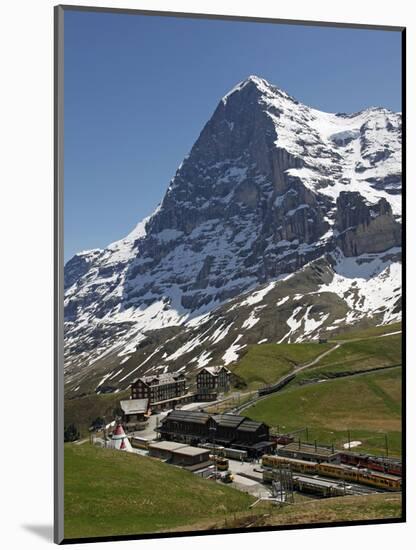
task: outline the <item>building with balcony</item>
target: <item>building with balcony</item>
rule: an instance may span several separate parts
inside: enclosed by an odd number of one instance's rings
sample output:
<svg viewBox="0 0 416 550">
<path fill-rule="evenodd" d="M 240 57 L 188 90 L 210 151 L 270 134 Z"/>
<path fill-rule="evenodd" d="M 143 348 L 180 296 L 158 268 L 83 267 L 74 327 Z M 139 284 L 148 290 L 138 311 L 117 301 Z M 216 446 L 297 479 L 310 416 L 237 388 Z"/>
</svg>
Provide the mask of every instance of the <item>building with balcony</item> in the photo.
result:
<svg viewBox="0 0 416 550">
<path fill-rule="evenodd" d="M 187 395 L 186 379 L 184 375 L 180 373 L 167 373 L 165 374 L 144 376 L 137 379 L 131 384 L 131 399 L 148 399 L 151 410 L 162 410 L 168 408 L 174 408 L 176 405 L 185 403 L 191 400 L 191 396 Z"/>
<path fill-rule="evenodd" d="M 218 394 L 228 392 L 230 389 L 230 377 L 231 373 L 225 366 L 214 366 L 210 367 L 205 367 L 200 370 L 196 376 L 198 401 L 208 401 L 217 399 Z"/>
</svg>

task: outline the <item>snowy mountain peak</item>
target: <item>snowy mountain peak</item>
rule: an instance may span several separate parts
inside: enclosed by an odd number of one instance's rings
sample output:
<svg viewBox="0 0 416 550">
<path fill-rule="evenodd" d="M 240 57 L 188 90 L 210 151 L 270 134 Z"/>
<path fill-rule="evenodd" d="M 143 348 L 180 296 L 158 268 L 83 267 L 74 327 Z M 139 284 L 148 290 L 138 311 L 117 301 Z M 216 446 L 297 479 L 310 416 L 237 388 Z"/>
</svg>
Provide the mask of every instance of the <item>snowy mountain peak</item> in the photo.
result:
<svg viewBox="0 0 416 550">
<path fill-rule="evenodd" d="M 256 75 L 249 75 L 245 81 L 250 81 L 254 83 L 260 87 L 261 86 L 270 86 L 269 82 L 265 79 Z"/>
<path fill-rule="evenodd" d="M 241 92 L 255 93 L 258 100 L 263 96 L 271 98 L 278 99 L 279 97 L 284 98 L 296 104 L 300 103 L 283 90 L 271 84 L 264 78 L 254 75 L 250 75 L 244 80 L 240 82 L 229 91 L 221 100 L 220 104 L 226 105 L 228 101 L 231 97 L 236 98 L 241 96 Z"/>
<path fill-rule="evenodd" d="M 253 85 L 257 89 L 262 92 L 266 92 L 270 84 L 266 80 L 262 78 L 255 75 L 249 75 L 247 78 L 240 82 L 229 91 L 222 99 L 222 103 L 226 104 L 228 99 L 234 94 L 241 91 L 249 85 Z"/>
<path fill-rule="evenodd" d="M 97 366 L 119 361 L 119 374 L 114 376 L 116 386 L 129 379 L 118 357 L 130 357 L 132 351 L 149 341 L 158 342 L 134 372 L 152 368 L 152 356 L 163 364 L 161 353 L 165 340 L 177 334 L 178 349 L 171 343 L 169 357 L 187 357 L 183 369 L 201 366 L 221 357 L 201 352 L 201 357 L 191 356 L 202 341 L 200 337 L 190 338 L 189 330 L 198 332 L 201 319 L 211 319 L 232 301 L 256 308 L 237 331 L 231 308 L 226 314 L 227 322 L 219 320 L 213 338 L 214 345 L 223 346 L 233 334 L 232 351 L 225 357 L 237 357 L 255 326 L 261 326 L 262 304 L 254 306 L 260 289 L 265 288 L 269 297 L 279 288 L 276 310 L 283 308 L 279 323 L 271 321 L 269 338 L 282 339 L 281 321 L 286 318 L 293 328 L 301 311 L 295 299 L 286 303 L 280 293 L 297 285 L 296 295 L 306 296 L 305 270 L 336 294 L 329 282 L 335 277 L 334 254 L 347 258 L 348 265 L 357 266 L 370 261 L 390 267 L 377 283 L 397 290 L 388 311 L 377 302 L 353 316 L 350 295 L 358 293 L 356 278 L 342 275 L 342 288 L 346 298 L 327 298 L 333 307 L 352 323 L 372 316 L 380 322 L 400 316 L 397 295 L 401 237 L 401 116 L 383 109 L 372 109 L 351 115 L 325 113 L 302 104 L 254 74 L 236 85 L 220 102 L 186 158 L 176 172 L 158 209 L 127 236 L 104 249 L 76 255 L 65 265 L 65 353 L 68 384 Z M 297 325 L 296 339 L 304 326 L 305 338 L 316 337 L 334 317 L 322 304 L 320 322 L 311 321 L 314 309 L 320 305 L 305 298 L 304 323 Z M 243 293 L 255 293 L 247 304 Z"/>
</svg>

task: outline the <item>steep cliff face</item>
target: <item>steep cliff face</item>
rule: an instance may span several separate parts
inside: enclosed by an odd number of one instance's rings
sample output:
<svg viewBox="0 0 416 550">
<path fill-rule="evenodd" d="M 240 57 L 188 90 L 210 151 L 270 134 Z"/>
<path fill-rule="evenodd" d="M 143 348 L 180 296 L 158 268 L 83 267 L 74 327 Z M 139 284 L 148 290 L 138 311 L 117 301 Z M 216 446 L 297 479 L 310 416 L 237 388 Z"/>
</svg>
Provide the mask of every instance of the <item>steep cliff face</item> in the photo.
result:
<svg viewBox="0 0 416 550">
<path fill-rule="evenodd" d="M 190 152 L 176 172 L 157 211 L 125 238 L 102 250 L 87 251 L 76 255 L 65 265 L 65 351 L 67 379 L 74 391 L 78 378 L 88 378 L 96 365 L 117 350 L 120 373 L 112 380 L 116 386 L 123 375 L 122 361 L 155 331 L 186 333 L 189 324 L 247 292 L 297 273 L 312 262 L 328 257 L 329 267 L 340 253 L 345 258 L 392 252 L 388 258 L 398 259 L 401 235 L 400 217 L 401 213 L 401 115 L 382 109 L 371 109 L 351 115 L 323 113 L 304 105 L 259 77 L 249 77 L 223 97 Z M 252 329 L 249 322 L 235 347 L 240 348 Z M 146 364 L 148 368 L 161 359 L 157 352 Z M 186 368 L 195 366 L 189 357 L 182 356 Z M 282 333 L 273 322 L 276 339 Z M 306 334 L 316 338 L 318 331 Z"/>
<path fill-rule="evenodd" d="M 394 219 L 390 205 L 383 197 L 376 204 L 368 204 L 358 192 L 342 192 L 337 200 L 337 220 L 336 227 L 339 232 L 336 240 L 345 256 L 358 256 L 364 253 L 372 253 L 383 252 L 393 247 L 401 246 L 401 224 Z"/>
</svg>

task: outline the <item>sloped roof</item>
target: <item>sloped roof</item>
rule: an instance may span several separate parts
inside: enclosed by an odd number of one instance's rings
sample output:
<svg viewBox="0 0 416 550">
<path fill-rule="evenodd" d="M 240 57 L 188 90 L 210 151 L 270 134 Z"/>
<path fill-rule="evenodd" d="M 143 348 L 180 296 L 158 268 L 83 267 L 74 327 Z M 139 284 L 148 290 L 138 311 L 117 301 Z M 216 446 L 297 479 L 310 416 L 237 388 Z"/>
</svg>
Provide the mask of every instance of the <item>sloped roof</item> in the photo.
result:
<svg viewBox="0 0 416 550">
<path fill-rule="evenodd" d="M 140 380 L 146 384 L 150 384 L 154 381 L 157 381 L 160 385 L 164 384 L 173 383 L 185 377 L 183 373 L 178 373 L 175 372 L 171 373 L 166 373 L 162 374 L 154 375 L 143 376 L 136 379 L 131 383 L 134 385 Z"/>
<path fill-rule="evenodd" d="M 212 417 L 215 422 L 218 426 L 225 427 L 230 427 L 234 428 L 240 425 L 245 419 L 245 417 L 237 415 L 225 414 L 221 414 L 223 415 L 213 415 Z"/>
<path fill-rule="evenodd" d="M 188 446 L 184 446 L 175 450 L 175 454 L 185 455 L 189 456 L 208 455 L 210 453 L 209 449 L 201 448 L 202 447 Z"/>
<path fill-rule="evenodd" d="M 162 421 L 163 424 L 166 420 L 178 421 L 182 421 L 194 423 L 199 424 L 204 424 L 208 422 L 210 418 L 209 414 L 197 411 L 175 410 L 167 415 Z"/>
<path fill-rule="evenodd" d="M 172 441 L 160 441 L 156 442 L 153 442 L 149 444 L 149 449 L 152 450 L 173 451 L 180 449 L 187 446 L 185 444 Z"/>
<path fill-rule="evenodd" d="M 313 444 L 294 442 L 290 443 L 282 448 L 281 451 L 297 452 L 298 453 L 316 455 L 327 456 L 331 456 L 338 453 L 338 451 L 332 449 L 332 447 L 322 446 L 316 446 Z"/>
<path fill-rule="evenodd" d="M 238 426 L 238 430 L 241 431 L 239 430 L 246 432 L 254 432 L 258 430 L 264 423 L 256 421 L 255 421 L 245 418 L 243 422 Z"/>
<path fill-rule="evenodd" d="M 115 449 L 129 452 L 133 452 L 129 439 L 127 437 L 121 424 L 118 424 L 113 432 L 110 442 L 110 447 Z"/>
<path fill-rule="evenodd" d="M 214 376 L 218 376 L 221 371 L 224 370 L 228 373 L 230 373 L 229 369 L 223 366 L 212 366 L 208 367 L 203 367 L 199 373 L 197 374 L 199 374 L 205 371 L 209 372 L 210 374 Z"/>
<path fill-rule="evenodd" d="M 251 449 L 252 448 L 256 450 L 262 450 L 270 447 L 274 445 L 272 441 L 261 441 L 251 445 Z"/>
<path fill-rule="evenodd" d="M 120 400 L 120 406 L 125 414 L 142 414 L 148 411 L 148 405 L 149 399 L 130 399 L 128 400 Z"/>
</svg>

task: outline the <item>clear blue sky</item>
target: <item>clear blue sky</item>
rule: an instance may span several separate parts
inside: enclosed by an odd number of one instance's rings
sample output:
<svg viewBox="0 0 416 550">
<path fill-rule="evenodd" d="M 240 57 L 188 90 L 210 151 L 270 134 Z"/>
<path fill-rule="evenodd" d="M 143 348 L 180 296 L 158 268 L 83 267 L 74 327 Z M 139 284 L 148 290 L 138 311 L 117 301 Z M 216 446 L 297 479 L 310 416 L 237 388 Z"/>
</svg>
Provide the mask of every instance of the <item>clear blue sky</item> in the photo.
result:
<svg viewBox="0 0 416 550">
<path fill-rule="evenodd" d="M 65 13 L 65 176 L 65 261 L 78 251 L 102 247 L 125 236 L 143 217 L 151 213 L 160 201 L 177 167 L 188 152 L 223 95 L 238 82 L 252 74 L 262 76 L 306 104 L 330 112 L 354 112 L 370 106 L 383 106 L 396 111 L 401 111 L 401 37 L 399 32 L 374 31 L 211 20 L 199 20 L 71 11 Z"/>
</svg>

